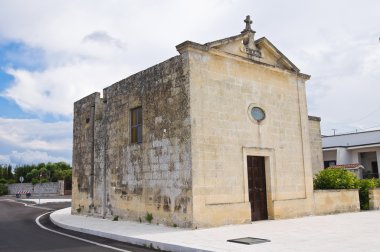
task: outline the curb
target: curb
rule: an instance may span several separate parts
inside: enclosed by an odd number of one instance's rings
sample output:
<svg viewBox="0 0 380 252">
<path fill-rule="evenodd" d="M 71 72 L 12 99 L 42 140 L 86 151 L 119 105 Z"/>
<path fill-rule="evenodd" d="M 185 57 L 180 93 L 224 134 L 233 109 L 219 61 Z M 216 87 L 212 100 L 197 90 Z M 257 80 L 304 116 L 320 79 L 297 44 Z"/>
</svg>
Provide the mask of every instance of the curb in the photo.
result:
<svg viewBox="0 0 380 252">
<path fill-rule="evenodd" d="M 159 250 L 171 251 L 176 252 L 211 252 L 210 250 L 206 250 L 189 247 L 173 244 L 166 243 L 133 237 L 116 234 L 109 233 L 97 230 L 94 230 L 86 228 L 68 225 L 55 219 L 54 216 L 56 212 L 61 210 L 57 210 L 50 214 L 50 219 L 55 225 L 65 229 L 84 233 L 101 237 L 128 243 L 136 245 L 143 246 L 149 248 L 153 248 Z"/>
</svg>

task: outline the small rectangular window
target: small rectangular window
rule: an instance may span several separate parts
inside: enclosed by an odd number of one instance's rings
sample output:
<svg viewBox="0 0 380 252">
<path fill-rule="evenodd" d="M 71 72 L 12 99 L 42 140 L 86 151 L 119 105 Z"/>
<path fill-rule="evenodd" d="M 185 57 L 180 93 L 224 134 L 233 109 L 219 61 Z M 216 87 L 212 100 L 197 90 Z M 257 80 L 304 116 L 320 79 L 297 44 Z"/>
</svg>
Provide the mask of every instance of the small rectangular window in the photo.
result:
<svg viewBox="0 0 380 252">
<path fill-rule="evenodd" d="M 139 108 L 132 109 L 131 112 L 131 143 L 133 144 L 138 143 L 142 143 L 142 107 L 137 107 Z"/>
<path fill-rule="evenodd" d="M 337 165 L 336 164 L 336 160 L 331 160 L 327 161 L 324 161 L 324 168 L 328 168 L 329 167 Z"/>
</svg>

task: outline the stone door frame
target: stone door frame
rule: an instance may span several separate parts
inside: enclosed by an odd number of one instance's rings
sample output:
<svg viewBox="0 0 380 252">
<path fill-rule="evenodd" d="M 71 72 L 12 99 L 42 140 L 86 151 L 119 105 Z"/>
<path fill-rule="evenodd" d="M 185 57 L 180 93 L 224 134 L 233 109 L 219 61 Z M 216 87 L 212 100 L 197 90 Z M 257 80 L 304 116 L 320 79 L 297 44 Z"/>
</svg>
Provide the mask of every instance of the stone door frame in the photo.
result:
<svg viewBox="0 0 380 252">
<path fill-rule="evenodd" d="M 268 148 L 247 147 L 243 147 L 243 161 L 244 187 L 244 201 L 249 204 L 250 203 L 249 199 L 248 178 L 248 171 L 247 160 L 248 156 L 263 156 L 265 161 L 265 168 L 267 205 L 268 215 L 268 219 L 274 219 L 274 211 L 275 189 L 274 185 L 275 185 L 276 174 L 275 173 L 275 166 L 274 149 Z"/>
</svg>

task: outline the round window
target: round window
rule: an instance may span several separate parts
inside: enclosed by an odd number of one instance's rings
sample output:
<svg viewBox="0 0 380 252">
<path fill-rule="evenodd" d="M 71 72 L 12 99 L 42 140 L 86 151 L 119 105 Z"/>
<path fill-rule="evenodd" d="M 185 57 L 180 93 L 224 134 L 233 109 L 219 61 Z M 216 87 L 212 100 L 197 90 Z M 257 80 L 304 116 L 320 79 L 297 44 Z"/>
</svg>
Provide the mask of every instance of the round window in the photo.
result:
<svg viewBox="0 0 380 252">
<path fill-rule="evenodd" d="M 264 110 L 259 107 L 254 107 L 252 108 L 251 109 L 251 114 L 252 118 L 259 122 L 265 119 L 265 114 Z"/>
</svg>

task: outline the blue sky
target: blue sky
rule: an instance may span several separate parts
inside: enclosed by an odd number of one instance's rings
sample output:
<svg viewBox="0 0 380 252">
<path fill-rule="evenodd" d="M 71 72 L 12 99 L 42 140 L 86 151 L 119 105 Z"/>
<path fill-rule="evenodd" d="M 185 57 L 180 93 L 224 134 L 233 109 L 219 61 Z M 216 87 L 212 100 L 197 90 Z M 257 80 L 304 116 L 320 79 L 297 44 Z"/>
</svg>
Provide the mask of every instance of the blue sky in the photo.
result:
<svg viewBox="0 0 380 252">
<path fill-rule="evenodd" d="M 322 117 L 322 134 L 332 134 L 332 129 L 339 133 L 376 128 L 380 128 L 380 84 L 380 28 L 378 20 L 380 2 L 376 0 L 358 1 L 329 0 L 311 1 L 294 0 L 286 1 L 274 0 L 270 1 L 242 0 L 145 1 L 115 0 L 108 1 L 92 0 L 73 1 L 69 0 L 42 1 L 0 0 L 0 163 L 18 164 L 57 161 L 71 162 L 72 148 L 72 109 L 75 101 L 93 92 L 98 92 L 117 81 L 178 54 L 174 46 L 186 40 L 204 43 L 239 34 L 244 27 L 243 20 L 247 14 L 252 16 L 256 39 L 265 36 L 291 60 L 303 72 L 312 76 L 307 84 L 308 114 Z"/>
<path fill-rule="evenodd" d="M 14 75 L 8 73 L 6 69 L 26 69 L 33 72 L 40 71 L 47 67 L 44 58 L 44 53 L 42 49 L 30 47 L 19 41 L 6 40 L 0 42 L 0 109 L 1 126 L 7 125 L 11 127 L 16 124 L 26 128 L 32 123 L 38 123 L 37 131 L 44 130 L 44 124 L 50 124 L 66 122 L 66 125 L 71 124 L 72 116 L 55 115 L 50 113 L 39 113 L 32 110 L 25 110 L 14 100 L 3 94 L 10 88 L 11 88 L 15 81 Z M 55 161 L 60 161 L 71 162 L 71 152 L 70 148 L 53 150 L 49 148 L 36 146 L 35 148 L 27 143 L 7 141 L 2 137 L 0 141 L 0 164 L 9 163 L 16 165 L 27 163 L 33 163 Z M 69 130 L 62 134 L 58 134 L 55 136 L 49 135 L 47 131 L 42 134 L 35 132 L 24 132 L 20 140 L 30 141 L 32 142 L 37 138 L 46 138 L 47 143 L 57 138 L 66 137 L 69 139 L 72 137 Z"/>
<path fill-rule="evenodd" d="M 8 88 L 11 86 L 14 80 L 13 75 L 7 74 L 5 69 L 9 67 L 18 68 L 26 68 L 32 70 L 36 70 L 44 68 L 43 61 L 43 52 L 29 48 L 24 44 L 20 42 L 12 41 L 3 41 L 0 45 L 0 67 L 0 93 L 4 92 Z M 3 96 L 0 96 L 0 117 L 13 118 L 32 118 L 35 116 L 29 113 L 25 113 L 17 104 L 16 102 Z"/>
</svg>

